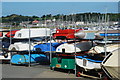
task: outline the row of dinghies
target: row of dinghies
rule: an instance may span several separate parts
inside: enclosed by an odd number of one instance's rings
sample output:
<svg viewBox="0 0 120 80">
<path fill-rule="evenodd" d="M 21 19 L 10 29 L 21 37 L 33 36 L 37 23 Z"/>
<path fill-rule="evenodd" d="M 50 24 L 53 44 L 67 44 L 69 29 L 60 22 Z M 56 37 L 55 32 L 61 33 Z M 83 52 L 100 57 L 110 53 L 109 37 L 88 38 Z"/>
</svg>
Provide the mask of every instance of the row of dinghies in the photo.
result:
<svg viewBox="0 0 120 80">
<path fill-rule="evenodd" d="M 51 48 L 56 49 L 56 51 L 52 53 L 52 57 L 50 67 L 52 68 L 50 69 L 59 68 L 66 69 L 70 70 L 68 69 L 73 69 L 74 71 L 75 67 L 75 64 L 77 64 L 77 69 L 76 67 L 77 71 L 77 76 L 81 75 L 82 72 L 87 73 L 92 71 L 92 73 L 94 69 L 95 70 L 93 74 L 98 75 L 96 76 L 101 76 L 97 73 L 102 73 L 101 68 L 101 62 L 104 67 L 104 70 L 106 67 L 106 69 L 110 67 L 117 68 L 115 67 L 120 65 L 116 65 L 111 66 L 114 63 L 116 63 L 117 64 L 118 62 L 116 51 L 117 52 L 120 50 L 118 49 L 119 45 L 117 44 L 108 44 L 107 47 L 108 58 L 105 58 L 104 53 L 104 48 L 103 46 L 105 45 L 95 46 L 91 46 L 94 45 L 90 42 L 80 42 L 79 44 L 77 43 L 70 43 L 64 42 L 66 43 L 62 43 L 57 46 L 59 47 L 54 46 Z M 50 57 L 49 54 L 50 56 L 49 50 L 50 52 L 50 43 L 49 45 L 47 44 L 42 44 L 44 45 L 36 45 L 33 50 L 34 51 L 36 51 L 36 53 L 31 54 L 31 63 L 34 62 L 42 62 L 44 61 L 45 63 L 49 62 Z M 18 54 L 18 55 L 13 55 L 11 61 L 11 63 L 16 64 L 28 64 L 29 62 L 29 56 L 28 54 Z M 110 63 L 109 61 L 110 56 L 112 57 L 113 55 L 115 56 L 115 53 L 117 57 L 113 57 L 113 60 L 111 60 L 116 62 Z M 44 47 L 42 46 L 45 45 L 44 49 L 43 47 L 42 49 L 40 46 Z M 48 50 L 44 50 L 47 49 L 47 45 L 49 49 Z M 83 49 L 86 47 L 87 47 L 87 49 Z M 108 65 L 108 63 L 112 64 L 110 65 Z M 83 45 L 84 47 L 84 48 L 82 47 Z M 113 74 L 112 71 L 111 73 Z M 116 72 L 115 75 L 117 74 Z M 81 47 L 80 45 L 81 43 Z M 54 51 L 53 49 L 52 51 Z M 76 49 L 76 53 L 75 51 Z M 19 55 L 19 57 L 17 56 Z M 115 71 L 114 69 L 113 71 Z M 75 47 L 76 46 L 78 47 Z M 104 60 L 105 59 L 107 60 Z M 17 62 L 14 62 L 15 61 Z"/>
<path fill-rule="evenodd" d="M 112 39 L 119 39 L 120 34 L 119 30 L 110 30 L 104 31 L 106 30 L 98 31 L 94 31 L 96 30 L 92 31 L 91 29 L 91 31 L 80 29 L 67 29 L 61 30 L 63 29 L 58 29 L 42 28 L 33 28 L 29 29 L 24 29 L 16 30 L 12 30 L 5 35 L 7 37 L 12 37 L 18 39 L 33 37 L 33 38 L 35 37 L 39 37 L 50 36 L 52 33 L 52 37 L 55 38 L 62 39 L 60 38 L 71 39 L 75 39 L 73 38 L 82 39 L 92 39 L 90 38 L 91 36 L 93 40 L 93 38 L 96 39 L 104 39 L 104 38 L 106 35 L 109 40 L 109 38 Z M 30 35 L 29 33 L 30 31 Z"/>
<path fill-rule="evenodd" d="M 19 33 L 17 30 L 13 38 L 20 40 L 19 39 L 29 38 L 29 37 L 33 38 L 37 33 L 41 34 L 41 36 L 39 35 L 39 37 L 44 37 L 46 35 L 50 37 L 49 41 L 45 42 L 46 41 L 38 42 L 34 41 L 30 42 L 30 44 L 27 42 L 17 42 L 13 44 L 10 45 L 8 49 L 8 52 L 12 54 L 10 62 L 13 64 L 23 64 L 36 63 L 36 62 L 40 63 L 42 62 L 50 64 L 50 67 L 53 71 L 55 68 L 64 69 L 71 70 L 71 69 L 76 71 L 76 76 L 82 76 L 100 79 L 101 79 L 107 76 L 106 75 L 110 77 L 111 78 L 116 78 L 120 79 L 118 70 L 119 68 L 119 64 L 117 64 L 119 59 L 118 57 L 117 57 L 120 49 L 118 44 L 120 36 L 118 32 L 116 31 L 110 32 L 112 31 L 108 31 L 109 33 L 107 34 L 102 31 L 102 32 L 99 31 L 89 32 L 82 30 L 74 30 L 70 31 L 70 29 L 63 31 L 65 30 L 56 30 L 56 32 L 52 31 L 53 35 L 52 37 L 51 35 L 51 29 L 47 29 L 43 28 L 45 29 L 39 29 L 41 30 L 39 33 L 39 31 L 35 33 L 35 31 L 31 29 L 31 37 L 28 31 L 30 31 L 30 29 L 22 32 L 21 30 L 21 34 L 16 37 L 17 33 L 18 35 Z M 108 39 L 114 39 L 116 40 L 109 41 L 106 43 L 106 47 L 103 38 L 105 38 L 106 35 Z M 55 40 L 51 40 L 51 37 L 54 39 Z M 91 36 L 90 39 L 89 38 L 88 40 L 89 36 Z M 30 56 L 29 53 L 29 49 L 30 51 Z M 26 36 L 24 35 L 25 33 L 26 35 Z M 38 36 L 36 36 L 34 37 L 38 37 Z M 104 73 L 103 71 L 104 69 Z"/>
<path fill-rule="evenodd" d="M 118 58 L 116 52 L 118 52 L 120 50 L 118 49 L 119 45 L 117 44 L 108 44 L 107 47 L 107 55 L 108 53 L 110 56 L 109 56 L 105 57 L 104 46 L 104 44 L 92 46 L 93 44 L 90 42 L 81 42 L 82 45 L 80 47 L 80 45 L 78 46 L 76 42 L 75 44 L 71 43 L 73 44 L 66 43 L 64 44 L 59 46 L 56 50 L 57 57 L 54 57 L 52 62 L 50 66 L 51 66 L 51 69 L 55 68 L 72 69 L 76 69 L 76 75 L 78 76 L 82 76 L 80 75 L 93 78 L 103 77 L 105 74 L 102 73 L 101 66 L 103 65 L 105 70 L 105 67 L 107 70 L 110 66 L 111 68 L 109 69 L 111 69 L 115 68 L 115 65 L 112 65 L 112 63 L 110 62 L 107 62 L 107 60 L 109 61 L 110 59 L 109 57 L 111 56 L 113 61 L 115 62 L 113 63 L 117 64 L 116 66 L 116 72 L 114 69 L 114 74 L 113 73 L 113 72 L 107 73 L 112 74 L 112 77 L 118 73 L 117 69 L 119 69 Z M 71 47 L 72 44 L 74 45 L 72 46 L 77 46 L 75 47 Z M 119 78 L 118 75 L 116 75 L 118 76 L 113 78 Z M 69 48 L 72 51 L 70 52 L 69 53 Z M 112 56 L 113 56 L 114 55 L 115 56 L 116 54 L 116 58 Z M 87 49 L 83 49 L 85 48 L 87 47 Z M 107 64 L 111 64 L 111 65 L 107 65 Z M 92 76 L 90 76 L 91 74 L 92 72 Z M 83 45 L 84 47 L 84 48 L 82 47 Z M 61 50 L 58 49 L 60 48 Z M 112 54 L 112 55 L 111 55 L 109 54 Z M 76 63 L 76 67 L 75 65 Z M 66 45 L 67 44 L 69 45 Z M 85 75 L 86 74 L 88 75 Z"/>
</svg>

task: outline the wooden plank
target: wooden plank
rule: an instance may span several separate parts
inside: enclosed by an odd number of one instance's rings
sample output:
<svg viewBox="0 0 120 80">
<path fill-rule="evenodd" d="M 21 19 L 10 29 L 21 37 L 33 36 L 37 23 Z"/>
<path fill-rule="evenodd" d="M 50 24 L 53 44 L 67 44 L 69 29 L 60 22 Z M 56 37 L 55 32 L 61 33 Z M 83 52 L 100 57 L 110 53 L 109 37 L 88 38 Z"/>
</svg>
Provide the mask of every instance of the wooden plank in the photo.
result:
<svg viewBox="0 0 120 80">
<path fill-rule="evenodd" d="M 82 76 L 92 78 L 97 79 L 101 79 L 98 77 L 92 76 L 81 73 L 78 73 Z"/>
</svg>

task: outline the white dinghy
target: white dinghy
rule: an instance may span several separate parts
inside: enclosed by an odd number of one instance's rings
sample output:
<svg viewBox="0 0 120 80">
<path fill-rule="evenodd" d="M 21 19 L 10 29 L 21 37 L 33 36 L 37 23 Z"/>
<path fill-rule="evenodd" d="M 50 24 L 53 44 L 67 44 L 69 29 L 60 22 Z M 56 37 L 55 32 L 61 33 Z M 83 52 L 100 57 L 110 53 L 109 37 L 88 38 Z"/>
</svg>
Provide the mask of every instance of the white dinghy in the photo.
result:
<svg viewBox="0 0 120 80">
<path fill-rule="evenodd" d="M 104 58 L 104 55 L 106 54 L 102 54 L 100 53 L 105 53 L 104 45 L 100 46 L 96 46 L 91 48 L 88 53 L 91 53 L 91 55 L 79 56 L 77 56 L 76 61 L 77 65 L 79 65 L 79 66 L 84 68 L 87 69 L 101 69 L 101 65 L 100 65 Z M 106 52 L 109 53 L 119 48 L 117 47 L 120 45 L 116 44 L 107 44 L 106 48 Z"/>
<path fill-rule="evenodd" d="M 104 53 L 105 52 L 105 48 L 103 44 L 101 45 L 100 45 L 93 47 L 95 49 L 90 51 L 92 52 L 90 53 L 95 53 L 93 52 L 100 53 Z M 106 52 L 111 52 L 117 49 L 118 49 L 119 45 L 117 44 L 107 44 L 106 47 Z"/>
<path fill-rule="evenodd" d="M 104 49 L 105 51 L 104 45 L 98 45 L 96 46 L 92 48 L 91 47 L 91 51 L 90 49 L 89 52 L 82 56 L 76 56 L 76 60 L 75 58 L 78 69 L 77 73 L 78 71 L 79 73 L 84 71 L 87 72 L 91 72 L 91 71 L 98 75 L 98 77 L 100 72 L 101 74 L 101 64 L 105 57 L 105 53 Z M 119 48 L 117 47 L 120 45 L 116 44 L 107 44 L 106 51 L 107 54 Z"/>
<path fill-rule="evenodd" d="M 28 51 L 29 49 L 29 44 L 30 43 L 26 43 L 18 42 L 17 43 L 11 44 L 8 49 L 10 51 Z M 32 45 L 30 45 L 31 46 L 30 50 L 34 49 L 33 48 L 33 46 L 37 45 L 32 43 Z"/>
<path fill-rule="evenodd" d="M 20 38 L 20 39 L 24 38 L 28 38 L 31 37 L 29 38 L 38 37 L 50 36 L 50 29 L 48 28 L 30 28 L 30 30 L 28 29 L 22 29 L 16 32 L 14 38 Z M 29 34 L 30 31 L 30 36 Z"/>
<path fill-rule="evenodd" d="M 48 28 L 32 28 L 28 29 L 22 29 L 16 32 L 14 37 L 13 38 L 17 40 L 18 38 L 18 41 L 13 44 L 12 43 L 9 47 L 9 51 L 28 51 L 29 49 L 29 45 L 31 46 L 30 50 L 31 50 L 33 49 L 33 45 L 34 46 L 41 42 L 42 42 L 46 41 L 44 40 L 50 37 L 50 29 Z M 30 38 L 30 45 L 29 43 L 29 37 Z"/>
<path fill-rule="evenodd" d="M 120 68 L 120 64 L 119 60 L 120 62 L 120 57 L 119 52 L 120 54 L 120 48 L 117 49 L 113 51 L 109 54 L 108 54 L 104 60 L 103 60 L 102 64 L 102 68 L 109 77 L 113 79 L 120 79 L 120 70 L 119 72 Z"/>
<path fill-rule="evenodd" d="M 75 50 L 78 54 L 78 52 L 87 51 L 91 49 L 93 45 L 92 42 L 78 42 L 80 43 L 76 42 L 78 43 L 69 43 L 61 44 L 61 45 L 57 47 L 56 52 L 61 53 L 75 53 Z"/>
<path fill-rule="evenodd" d="M 29 43 L 29 39 L 20 39 L 16 40 L 19 42 L 15 42 L 15 43 L 10 45 L 8 49 L 10 51 L 28 51 L 29 49 L 29 44 L 30 46 L 30 50 L 32 50 L 34 46 L 38 44 L 43 43 L 42 38 L 38 37 L 39 38 L 31 38 L 30 41 L 30 45 Z"/>
</svg>

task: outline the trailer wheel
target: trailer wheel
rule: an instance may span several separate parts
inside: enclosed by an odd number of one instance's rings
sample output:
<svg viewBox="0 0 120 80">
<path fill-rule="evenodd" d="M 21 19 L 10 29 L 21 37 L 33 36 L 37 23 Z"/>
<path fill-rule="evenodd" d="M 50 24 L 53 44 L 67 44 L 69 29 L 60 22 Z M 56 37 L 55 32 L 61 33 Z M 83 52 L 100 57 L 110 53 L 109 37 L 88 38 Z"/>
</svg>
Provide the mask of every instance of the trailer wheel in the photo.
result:
<svg viewBox="0 0 120 80">
<path fill-rule="evenodd" d="M 51 68 L 50 66 L 50 70 L 53 70 L 52 66 Z"/>
<path fill-rule="evenodd" d="M 77 65 L 76 66 L 76 77 L 81 77 L 80 73 L 82 72 L 81 68 Z"/>
<path fill-rule="evenodd" d="M 103 80 L 108 80 L 108 78 L 106 77 L 104 77 Z"/>
<path fill-rule="evenodd" d="M 8 57 L 8 53 L 4 54 L 4 57 L 7 58 Z"/>
<path fill-rule="evenodd" d="M 54 67 L 49 67 L 51 68 L 49 69 L 54 71 Z"/>
<path fill-rule="evenodd" d="M 76 75 L 76 77 L 81 77 L 80 72 L 77 72 Z"/>
</svg>

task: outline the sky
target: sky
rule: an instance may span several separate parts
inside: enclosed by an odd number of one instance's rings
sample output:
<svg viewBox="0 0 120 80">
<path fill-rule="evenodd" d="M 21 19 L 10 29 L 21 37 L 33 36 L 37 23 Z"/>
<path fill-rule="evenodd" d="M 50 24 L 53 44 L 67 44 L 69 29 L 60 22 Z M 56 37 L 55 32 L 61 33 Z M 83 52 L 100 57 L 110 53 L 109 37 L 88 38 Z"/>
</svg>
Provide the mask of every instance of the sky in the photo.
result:
<svg viewBox="0 0 120 80">
<path fill-rule="evenodd" d="M 120 1 L 120 0 L 0 0 L 3 2 L 116 2 Z"/>
<path fill-rule="evenodd" d="M 6 16 L 8 15 L 15 14 L 29 16 L 33 16 L 33 15 L 41 17 L 41 16 L 49 14 L 55 15 L 60 14 L 65 14 L 80 13 L 93 12 L 104 13 L 108 12 L 109 13 L 117 13 L 118 11 L 118 2 L 3 2 L 2 5 L 2 16 Z"/>
</svg>

